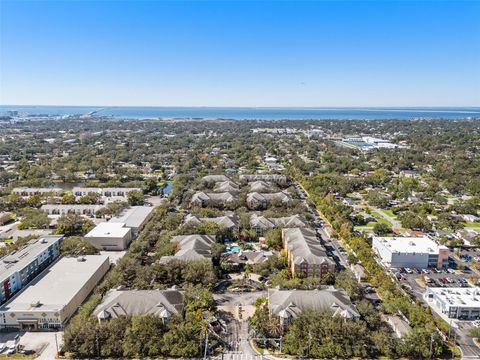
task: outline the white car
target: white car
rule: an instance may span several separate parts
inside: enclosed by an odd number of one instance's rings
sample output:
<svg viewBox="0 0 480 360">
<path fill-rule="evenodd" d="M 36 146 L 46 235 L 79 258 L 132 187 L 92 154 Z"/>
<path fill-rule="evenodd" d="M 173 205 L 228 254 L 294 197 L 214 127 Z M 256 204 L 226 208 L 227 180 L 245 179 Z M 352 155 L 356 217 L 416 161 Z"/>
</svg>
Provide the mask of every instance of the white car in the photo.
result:
<svg viewBox="0 0 480 360">
<path fill-rule="evenodd" d="M 472 322 L 472 325 L 475 327 L 480 327 L 480 320 L 476 320 Z"/>
</svg>

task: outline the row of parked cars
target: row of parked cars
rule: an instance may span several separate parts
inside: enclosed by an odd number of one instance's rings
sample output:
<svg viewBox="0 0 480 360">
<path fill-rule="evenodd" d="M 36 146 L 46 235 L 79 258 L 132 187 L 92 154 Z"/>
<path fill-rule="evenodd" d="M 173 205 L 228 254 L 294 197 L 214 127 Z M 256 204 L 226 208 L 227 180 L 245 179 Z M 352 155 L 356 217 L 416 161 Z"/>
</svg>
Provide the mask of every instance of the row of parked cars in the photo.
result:
<svg viewBox="0 0 480 360">
<path fill-rule="evenodd" d="M 439 273 L 447 273 L 454 274 L 455 272 L 453 269 L 449 268 L 445 268 L 441 270 L 436 268 L 428 269 L 405 268 L 404 268 L 402 268 L 398 271 L 402 274 L 417 274 L 424 273 L 422 274 Z"/>
<path fill-rule="evenodd" d="M 455 286 L 462 287 L 470 287 L 466 279 L 462 278 L 456 278 L 456 279 L 449 277 L 444 277 L 436 279 L 433 279 L 427 276 L 425 278 L 426 285 L 432 287 L 441 287 L 452 286 L 457 287 Z"/>
</svg>

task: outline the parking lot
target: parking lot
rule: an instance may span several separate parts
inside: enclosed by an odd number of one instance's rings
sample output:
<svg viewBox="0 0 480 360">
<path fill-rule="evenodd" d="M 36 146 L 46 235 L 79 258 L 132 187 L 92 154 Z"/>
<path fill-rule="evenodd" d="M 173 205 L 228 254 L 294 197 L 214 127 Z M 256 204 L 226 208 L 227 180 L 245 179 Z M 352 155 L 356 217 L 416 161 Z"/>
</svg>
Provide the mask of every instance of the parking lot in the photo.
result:
<svg viewBox="0 0 480 360">
<path fill-rule="evenodd" d="M 475 248 L 473 249 L 457 249 L 460 253 L 459 258 L 463 261 L 467 263 L 476 262 L 480 262 L 480 248 Z"/>
<path fill-rule="evenodd" d="M 63 332 L 7 332 L 5 333 L 0 333 L 0 343 L 5 344 L 14 343 L 16 348 L 19 346 L 27 351 L 34 351 L 37 355 L 36 359 L 45 360 L 50 360 L 55 358 L 57 353 L 57 346 L 61 348 L 63 341 Z M 7 348 L 3 351 L 6 352 Z"/>
<path fill-rule="evenodd" d="M 393 275 L 397 278 L 400 283 L 412 289 L 417 298 L 421 298 L 424 292 L 426 287 L 471 287 L 471 285 L 468 281 L 469 274 L 459 270 L 447 269 L 440 270 L 436 269 L 410 269 L 398 269 L 392 270 Z"/>
</svg>

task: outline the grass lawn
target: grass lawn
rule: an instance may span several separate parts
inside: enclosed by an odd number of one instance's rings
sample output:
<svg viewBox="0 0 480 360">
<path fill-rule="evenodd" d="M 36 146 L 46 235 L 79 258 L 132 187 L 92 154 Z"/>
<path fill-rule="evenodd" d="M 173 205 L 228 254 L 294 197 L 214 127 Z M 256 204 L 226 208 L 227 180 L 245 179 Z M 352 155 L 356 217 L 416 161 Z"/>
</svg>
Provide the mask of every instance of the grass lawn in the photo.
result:
<svg viewBox="0 0 480 360">
<path fill-rule="evenodd" d="M 387 210 L 383 210 L 383 212 L 384 212 L 389 216 L 395 219 L 398 217 L 393 213 L 393 211 L 389 209 Z"/>
<path fill-rule="evenodd" d="M 465 227 L 467 227 L 480 228 L 480 222 L 467 222 L 463 223 Z"/>
<path fill-rule="evenodd" d="M 379 213 L 375 211 L 372 210 L 371 213 L 371 215 L 375 217 L 377 220 L 377 222 L 386 224 L 386 225 L 390 227 L 394 224 L 392 224 Z"/>
<path fill-rule="evenodd" d="M 363 226 L 355 226 L 354 229 L 355 231 L 364 232 L 362 231 L 371 232 L 373 231 L 373 227 Z"/>
</svg>

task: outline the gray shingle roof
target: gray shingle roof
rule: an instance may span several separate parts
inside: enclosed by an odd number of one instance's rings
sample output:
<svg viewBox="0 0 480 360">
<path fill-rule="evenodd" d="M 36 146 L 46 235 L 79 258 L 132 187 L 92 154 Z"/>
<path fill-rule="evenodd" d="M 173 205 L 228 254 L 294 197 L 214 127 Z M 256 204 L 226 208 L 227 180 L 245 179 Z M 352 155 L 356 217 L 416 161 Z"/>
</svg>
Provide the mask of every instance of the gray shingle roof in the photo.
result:
<svg viewBox="0 0 480 360">
<path fill-rule="evenodd" d="M 176 236 L 172 237 L 171 242 L 177 242 L 178 251 L 172 256 L 163 256 L 160 260 L 161 263 L 166 263 L 172 260 L 193 261 L 203 260 L 211 258 L 211 247 L 215 240 L 215 235 L 202 235 L 194 234 L 196 235 Z"/>
<path fill-rule="evenodd" d="M 184 298 L 182 292 L 175 290 L 110 290 L 105 296 L 101 304 L 98 305 L 93 314 L 102 319 L 116 318 L 120 316 L 145 315 L 155 315 L 164 318 L 168 318 L 174 315 L 182 315 L 184 304 Z"/>
<path fill-rule="evenodd" d="M 322 264 L 326 263 L 333 265 L 335 262 L 326 256 L 326 251 L 320 243 L 320 241 L 317 237 L 315 230 L 308 228 L 286 228 L 282 231 L 287 242 L 287 246 L 293 257 L 292 260 L 295 264 L 300 264 L 305 261 L 311 264 Z"/>
<path fill-rule="evenodd" d="M 268 297 L 269 301 L 268 305 L 270 313 L 275 316 L 279 316 L 285 318 L 295 318 L 304 311 L 311 310 L 331 310 L 335 315 L 339 315 L 348 318 L 357 318 L 360 316 L 345 291 L 329 287 L 321 290 L 288 290 L 268 289 Z"/>
</svg>

